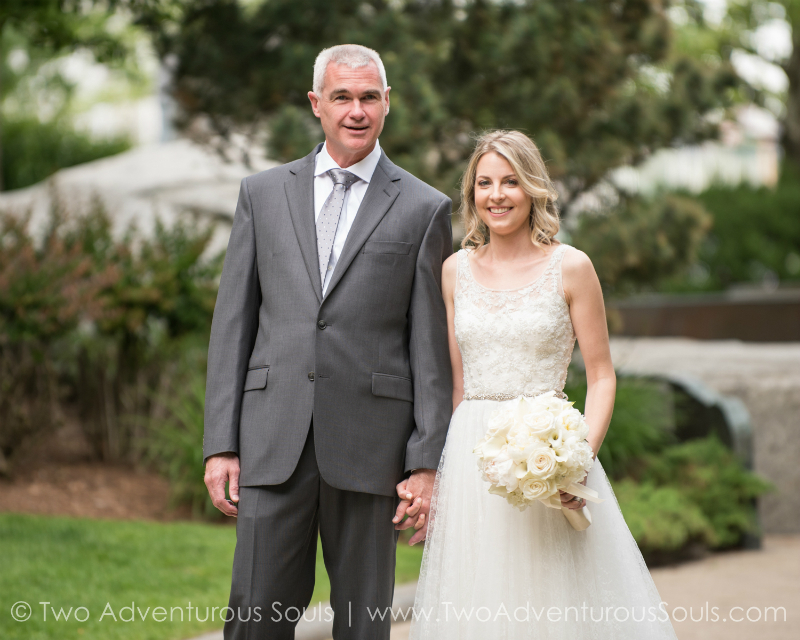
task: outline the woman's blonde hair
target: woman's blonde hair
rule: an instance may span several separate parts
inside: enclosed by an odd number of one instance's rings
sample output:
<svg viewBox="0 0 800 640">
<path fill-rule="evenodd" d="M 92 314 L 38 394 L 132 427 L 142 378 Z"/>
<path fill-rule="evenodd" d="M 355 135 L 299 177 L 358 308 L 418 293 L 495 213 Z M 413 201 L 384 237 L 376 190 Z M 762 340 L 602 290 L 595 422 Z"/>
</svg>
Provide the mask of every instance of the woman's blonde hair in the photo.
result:
<svg viewBox="0 0 800 640">
<path fill-rule="evenodd" d="M 481 248 L 489 239 L 489 230 L 479 216 L 475 202 L 475 188 L 478 161 L 487 153 L 495 152 L 507 160 L 513 169 L 523 190 L 532 200 L 531 210 L 529 219 L 532 242 L 536 245 L 545 244 L 549 246 L 560 227 L 558 211 L 555 204 L 558 194 L 551 181 L 539 150 L 533 141 L 526 135 L 518 131 L 497 130 L 481 135 L 471 156 L 462 179 L 460 215 L 465 231 L 465 236 L 460 245 L 465 248 L 470 245 Z"/>
</svg>

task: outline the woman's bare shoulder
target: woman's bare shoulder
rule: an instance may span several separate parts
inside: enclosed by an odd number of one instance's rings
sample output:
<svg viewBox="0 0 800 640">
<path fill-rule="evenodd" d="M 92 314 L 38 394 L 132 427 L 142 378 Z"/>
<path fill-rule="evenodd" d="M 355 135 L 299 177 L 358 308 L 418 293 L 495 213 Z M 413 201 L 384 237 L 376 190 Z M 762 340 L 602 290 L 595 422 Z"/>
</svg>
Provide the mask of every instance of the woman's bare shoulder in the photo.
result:
<svg viewBox="0 0 800 640">
<path fill-rule="evenodd" d="M 580 250 L 567 244 L 567 248 L 562 259 L 562 275 L 566 277 L 584 277 L 590 274 L 595 274 L 595 270 L 591 260 L 587 254 Z"/>
<path fill-rule="evenodd" d="M 442 286 L 444 291 L 453 291 L 457 275 L 457 269 L 458 253 L 454 253 L 444 261 L 442 268 Z"/>
<path fill-rule="evenodd" d="M 583 299 L 587 296 L 591 297 L 602 296 L 599 280 L 591 260 L 585 252 L 570 246 L 566 251 L 562 259 L 561 279 L 565 299 L 570 306 L 577 299 Z"/>
</svg>

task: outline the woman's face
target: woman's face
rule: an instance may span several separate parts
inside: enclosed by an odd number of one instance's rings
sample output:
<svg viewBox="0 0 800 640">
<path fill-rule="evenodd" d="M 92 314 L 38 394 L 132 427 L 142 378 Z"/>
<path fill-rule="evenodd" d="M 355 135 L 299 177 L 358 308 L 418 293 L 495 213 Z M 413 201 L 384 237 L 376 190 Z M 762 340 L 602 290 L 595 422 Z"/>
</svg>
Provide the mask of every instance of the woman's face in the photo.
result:
<svg viewBox="0 0 800 640">
<path fill-rule="evenodd" d="M 475 188 L 475 204 L 480 217 L 488 228 L 491 236 L 498 235 L 512 235 L 524 229 L 525 234 L 530 229 L 529 220 L 532 204 L 532 200 L 521 187 L 512 166 L 505 158 L 495 152 L 488 152 L 479 159 L 477 166 Z"/>
</svg>

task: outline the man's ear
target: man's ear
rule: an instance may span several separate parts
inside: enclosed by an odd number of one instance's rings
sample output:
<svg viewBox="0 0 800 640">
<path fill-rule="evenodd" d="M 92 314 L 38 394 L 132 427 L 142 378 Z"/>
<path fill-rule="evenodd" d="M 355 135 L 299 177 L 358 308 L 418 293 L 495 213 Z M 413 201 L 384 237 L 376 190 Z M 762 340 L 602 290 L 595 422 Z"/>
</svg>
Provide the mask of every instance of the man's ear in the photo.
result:
<svg viewBox="0 0 800 640">
<path fill-rule="evenodd" d="M 384 93 L 385 105 L 385 115 L 388 115 L 390 110 L 390 101 L 389 94 L 391 90 L 391 86 L 387 87 Z"/>
<path fill-rule="evenodd" d="M 313 91 L 309 91 L 307 95 L 311 103 L 313 113 L 316 117 L 320 118 L 319 103 L 319 99 Z"/>
</svg>

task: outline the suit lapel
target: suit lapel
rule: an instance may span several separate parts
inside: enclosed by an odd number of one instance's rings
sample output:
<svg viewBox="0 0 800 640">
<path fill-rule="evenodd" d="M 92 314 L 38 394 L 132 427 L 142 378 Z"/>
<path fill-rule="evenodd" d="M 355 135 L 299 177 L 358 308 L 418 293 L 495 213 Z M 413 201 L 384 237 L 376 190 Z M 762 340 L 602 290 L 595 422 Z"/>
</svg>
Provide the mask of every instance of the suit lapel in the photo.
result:
<svg viewBox="0 0 800 640">
<path fill-rule="evenodd" d="M 338 260 L 327 289 L 325 298 L 329 296 L 369 237 L 390 208 L 400 191 L 397 183 L 400 179 L 400 173 L 386 155 L 382 152 L 364 198 L 361 203 Z"/>
<path fill-rule="evenodd" d="M 295 177 L 286 181 L 284 185 L 292 222 L 312 285 L 319 302 L 322 302 L 322 289 L 320 277 L 316 235 L 314 203 L 314 159 L 321 148 L 323 144 L 319 144 L 297 167 L 289 170 Z"/>
</svg>

